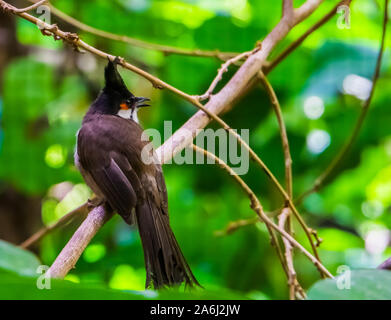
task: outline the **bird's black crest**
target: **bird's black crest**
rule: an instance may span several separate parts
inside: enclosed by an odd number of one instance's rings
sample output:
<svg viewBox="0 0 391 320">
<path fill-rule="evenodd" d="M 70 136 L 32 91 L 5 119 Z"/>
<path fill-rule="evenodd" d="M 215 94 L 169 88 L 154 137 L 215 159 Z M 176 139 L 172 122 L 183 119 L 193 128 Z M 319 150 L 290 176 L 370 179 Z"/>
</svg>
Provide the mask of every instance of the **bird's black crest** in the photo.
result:
<svg viewBox="0 0 391 320">
<path fill-rule="evenodd" d="M 112 90 L 116 91 L 122 94 L 126 94 L 126 95 L 130 94 L 122 78 L 117 69 L 117 58 L 113 61 L 109 60 L 107 65 L 105 68 L 105 89 Z"/>
</svg>

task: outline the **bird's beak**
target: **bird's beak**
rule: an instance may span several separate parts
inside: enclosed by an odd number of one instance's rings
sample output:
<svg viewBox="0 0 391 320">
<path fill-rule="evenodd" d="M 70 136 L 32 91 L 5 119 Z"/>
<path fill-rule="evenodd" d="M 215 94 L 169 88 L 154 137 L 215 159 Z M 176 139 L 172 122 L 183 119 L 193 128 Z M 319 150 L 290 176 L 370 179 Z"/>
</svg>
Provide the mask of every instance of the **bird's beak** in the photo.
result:
<svg viewBox="0 0 391 320">
<path fill-rule="evenodd" d="M 151 106 L 147 103 L 144 103 L 150 101 L 150 99 L 149 98 L 141 97 L 135 97 L 135 107 L 142 107 Z"/>
</svg>

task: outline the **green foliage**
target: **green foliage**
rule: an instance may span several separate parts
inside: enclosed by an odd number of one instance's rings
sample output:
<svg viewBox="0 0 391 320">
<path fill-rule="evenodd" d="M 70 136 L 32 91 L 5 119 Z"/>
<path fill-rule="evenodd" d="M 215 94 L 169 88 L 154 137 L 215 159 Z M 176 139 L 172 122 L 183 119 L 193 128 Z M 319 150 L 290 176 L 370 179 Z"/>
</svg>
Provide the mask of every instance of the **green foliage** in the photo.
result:
<svg viewBox="0 0 391 320">
<path fill-rule="evenodd" d="M 10 271 L 16 273 L 20 275 L 29 276 L 35 275 L 37 269 L 40 264 L 39 260 L 30 252 L 22 249 L 4 241 L 0 240 L 0 272 Z"/>
<path fill-rule="evenodd" d="M 85 112 L 102 85 L 105 60 L 74 52 L 61 42 L 42 36 L 36 26 L 17 18 L 16 35 L 19 42 L 28 48 L 26 55 L 9 61 L 1 75 L 3 87 L 0 96 L 0 193 L 9 187 L 27 196 L 41 199 L 42 224 L 51 224 L 85 201 L 91 195 L 73 163 L 75 136 Z M 344 80 L 352 74 L 368 79 L 372 76 L 380 35 L 382 12 L 373 0 L 352 1 L 351 29 L 337 29 L 337 15 L 310 36 L 268 76 L 278 95 L 286 124 L 293 161 L 294 197 L 310 187 L 334 158 L 351 133 L 363 102 L 343 89 Z M 160 292 L 159 298 L 248 298 L 260 299 L 287 298 L 286 280 L 264 225 L 258 224 L 245 227 L 230 235 L 216 236 L 232 221 L 254 217 L 248 200 L 227 174 L 213 165 L 171 165 L 163 166 L 168 190 L 170 219 L 173 230 L 197 278 L 206 289 L 206 293 Z M 382 71 L 369 112 L 359 137 L 351 151 L 319 192 L 305 199 L 299 209 L 310 226 L 318 229 L 323 242 L 320 247 L 321 260 L 334 273 L 341 264 L 356 268 L 373 268 L 391 254 L 387 248 L 391 217 L 389 213 L 391 202 L 390 189 L 391 137 L 389 40 L 388 40 Z M 272 1 L 254 0 L 217 1 L 201 0 L 74 1 L 58 0 L 54 5 L 73 17 L 96 28 L 148 41 L 185 48 L 230 51 L 248 51 L 275 26 L 281 15 L 281 8 Z M 115 216 L 95 237 L 66 281 L 53 281 L 53 290 L 37 290 L 34 279 L 20 275 L 35 275 L 39 260 L 26 252 L 0 241 L 0 298 L 25 298 L 144 299 L 145 274 L 141 243 L 137 231 Z M 202 94 L 208 87 L 221 63 L 218 59 L 165 54 L 79 32 L 82 39 L 102 50 L 120 56 L 189 94 Z M 280 181 L 284 185 L 284 162 L 277 122 L 265 92 L 258 85 L 222 117 L 232 128 L 250 129 L 250 144 Z M 154 106 L 139 113 L 144 128 L 156 128 L 163 134 L 165 121 L 172 121 L 173 132 L 197 111 L 195 107 L 166 91 L 156 90 L 145 80 L 127 70 L 120 70 L 131 91 L 137 95 L 150 97 Z M 242 177 L 256 192 L 267 212 L 282 207 L 281 197 L 262 171 L 250 163 L 250 171 Z M 38 247 L 38 257 L 49 266 L 75 229 L 75 224 L 45 237 Z M 292 30 L 272 53 L 271 60 L 335 5 L 325 0 L 320 9 Z M 301 282 L 306 289 L 319 279 L 318 271 L 303 255 L 295 250 L 295 265 Z M 323 291 L 328 296 L 339 297 L 347 291 L 334 291 L 335 281 L 317 283 L 310 291 L 310 298 L 320 297 Z M 330 139 L 330 144 L 319 152 L 312 152 L 308 145 L 310 134 L 319 129 Z M 310 118 L 303 107 L 311 95 L 322 99 L 324 110 L 318 118 Z M 295 236 L 308 249 L 308 242 L 299 225 L 295 224 Z M 224 85 L 237 69 L 234 65 L 224 76 L 216 91 Z M 369 271 L 353 271 L 353 278 Z M 67 24 L 63 30 L 72 31 Z"/>
<path fill-rule="evenodd" d="M 102 286 L 85 283 L 81 284 L 76 284 L 66 280 L 46 279 L 42 276 L 37 278 L 37 273 L 43 273 L 39 268 L 41 265 L 37 258 L 30 252 L 19 248 L 4 241 L 0 241 L 0 299 L 12 300 L 13 299 L 47 299 L 51 300 L 64 299 L 78 300 L 101 299 L 109 300 L 113 299 L 118 300 L 125 300 L 130 299 L 134 300 L 147 299 L 174 299 L 178 300 L 197 299 L 237 299 L 242 300 L 247 298 L 242 295 L 228 290 L 216 291 L 205 291 L 201 289 L 185 290 L 172 289 L 156 292 L 148 290 L 134 291 L 130 291 L 123 287 L 123 283 L 118 283 L 122 285 L 122 290 L 113 290 Z M 124 278 L 113 277 L 112 282 L 128 282 L 137 281 L 137 278 L 133 278 L 126 269 Z M 75 278 L 69 277 L 74 282 Z"/>
</svg>

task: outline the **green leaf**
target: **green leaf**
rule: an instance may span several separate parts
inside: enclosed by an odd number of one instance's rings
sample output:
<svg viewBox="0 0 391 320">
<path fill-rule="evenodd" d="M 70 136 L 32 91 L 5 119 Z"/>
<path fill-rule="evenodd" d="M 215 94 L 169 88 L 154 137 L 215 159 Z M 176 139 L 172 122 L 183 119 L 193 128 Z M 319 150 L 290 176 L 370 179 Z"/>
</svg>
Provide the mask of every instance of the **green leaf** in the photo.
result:
<svg viewBox="0 0 391 320">
<path fill-rule="evenodd" d="M 182 289 L 169 289 L 156 292 L 151 290 L 139 291 L 125 291 L 109 289 L 102 286 L 90 284 L 76 284 L 68 281 L 53 279 L 49 281 L 41 278 L 23 277 L 9 273 L 0 274 L 0 300 L 8 299 L 35 299 L 55 300 L 59 299 L 78 300 L 103 299 L 108 300 L 113 299 L 128 300 L 157 299 L 170 300 L 174 299 L 181 300 L 206 299 L 213 300 L 218 299 L 222 299 L 226 300 L 231 299 L 243 300 L 248 298 L 233 292 L 227 290 L 215 291 L 210 292 L 205 290 L 200 289 L 183 292 Z M 39 289 L 39 284 L 44 289 Z"/>
<path fill-rule="evenodd" d="M 134 300 L 139 299 L 143 299 L 143 291 L 139 294 L 107 289 L 102 287 L 91 285 L 80 285 L 65 281 L 52 279 L 50 282 L 50 287 L 42 289 L 38 288 L 37 283 L 42 283 L 38 278 L 22 277 L 11 274 L 0 274 L 0 300 L 11 300 L 15 299 L 20 300 L 39 300 L 43 299 L 48 300 L 57 300 L 61 299 L 76 300 L 104 299 L 109 300 L 113 299 L 120 300 L 130 299 Z"/>
<path fill-rule="evenodd" d="M 311 287 L 308 293 L 308 299 L 313 300 L 387 300 L 391 299 L 391 271 L 371 269 L 373 270 L 357 270 L 345 273 L 334 279 L 328 279 L 319 281 Z"/>
<path fill-rule="evenodd" d="M 41 264 L 34 254 L 26 250 L 20 248 L 7 242 L 0 240 L 0 270 L 11 271 L 21 275 L 30 276 L 36 275 L 36 271 L 39 265 Z"/>
<path fill-rule="evenodd" d="M 322 250 L 339 251 L 343 252 L 346 250 L 353 248 L 364 248 L 364 240 L 348 232 L 341 230 L 333 228 L 325 228 L 323 229 L 319 229 L 318 232 L 319 236 L 323 239 Z"/>
</svg>

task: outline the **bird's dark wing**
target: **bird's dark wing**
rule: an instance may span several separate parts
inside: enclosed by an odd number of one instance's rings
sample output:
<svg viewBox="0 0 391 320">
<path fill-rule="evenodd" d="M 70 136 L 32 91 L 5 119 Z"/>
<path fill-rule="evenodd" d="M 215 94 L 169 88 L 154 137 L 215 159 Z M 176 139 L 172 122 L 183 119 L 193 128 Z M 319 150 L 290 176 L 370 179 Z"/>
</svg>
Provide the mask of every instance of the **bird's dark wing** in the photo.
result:
<svg viewBox="0 0 391 320">
<path fill-rule="evenodd" d="M 129 221 L 131 218 L 131 212 L 137 202 L 137 196 L 128 178 L 124 172 L 126 168 L 120 167 L 115 160 L 111 158 L 109 165 L 102 168 L 100 168 L 89 170 L 90 175 L 99 187 L 101 192 L 109 203 L 111 207 L 123 217 L 125 221 Z"/>
<path fill-rule="evenodd" d="M 112 116 L 99 116 L 84 123 L 78 135 L 78 154 L 81 171 L 86 181 L 95 192 L 100 194 L 110 205 L 117 212 L 129 223 L 133 223 L 133 210 L 136 217 L 144 252 L 145 263 L 147 272 L 146 287 L 153 283 L 156 288 L 175 285 L 185 282 L 190 286 L 198 284 L 182 253 L 169 224 L 167 200 L 167 192 L 161 167 L 157 164 L 146 164 L 141 161 L 141 155 L 143 148 L 146 144 L 141 138 L 142 130 L 140 126 L 131 120 L 127 120 Z"/>
<path fill-rule="evenodd" d="M 88 123 L 84 124 L 78 135 L 78 145 L 77 152 L 78 154 L 83 176 L 87 175 L 89 179 L 85 179 L 86 181 L 91 180 L 94 182 L 90 186 L 94 192 L 101 195 L 109 203 L 111 207 L 123 217 L 126 222 L 133 223 L 132 212 L 135 207 L 138 200 L 144 198 L 144 192 L 139 179 L 129 160 L 125 154 L 120 151 L 126 141 L 123 141 L 122 137 L 114 137 L 109 134 L 117 131 L 109 129 L 113 125 L 117 125 L 109 116 L 104 122 L 92 123 Z"/>
<path fill-rule="evenodd" d="M 156 171 L 155 178 L 158 191 L 160 195 L 159 199 L 160 201 L 160 206 L 162 210 L 162 211 L 168 218 L 168 202 L 167 191 L 162 169 L 160 165 L 156 165 Z"/>
</svg>

